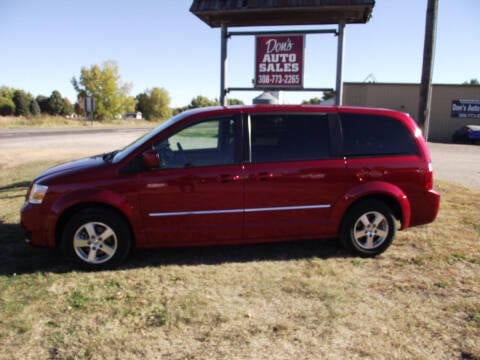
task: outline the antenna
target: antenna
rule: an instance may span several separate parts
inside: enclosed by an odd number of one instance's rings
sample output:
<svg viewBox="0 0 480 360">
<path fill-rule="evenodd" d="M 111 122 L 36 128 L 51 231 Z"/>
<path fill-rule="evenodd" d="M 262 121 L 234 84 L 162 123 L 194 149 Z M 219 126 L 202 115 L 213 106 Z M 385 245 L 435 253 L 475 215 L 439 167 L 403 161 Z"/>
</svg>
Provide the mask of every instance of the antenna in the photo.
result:
<svg viewBox="0 0 480 360">
<path fill-rule="evenodd" d="M 376 82 L 376 78 L 374 74 L 372 73 L 371 73 L 362 81 L 365 83 L 374 83 Z"/>
</svg>

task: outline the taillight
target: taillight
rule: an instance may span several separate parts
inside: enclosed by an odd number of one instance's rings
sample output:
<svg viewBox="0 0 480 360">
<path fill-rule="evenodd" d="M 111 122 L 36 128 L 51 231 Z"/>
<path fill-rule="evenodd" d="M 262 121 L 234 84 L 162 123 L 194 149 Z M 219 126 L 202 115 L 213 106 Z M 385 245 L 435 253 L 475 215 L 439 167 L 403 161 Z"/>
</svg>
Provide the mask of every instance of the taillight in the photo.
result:
<svg viewBox="0 0 480 360">
<path fill-rule="evenodd" d="M 429 162 L 428 165 L 428 169 L 425 174 L 425 188 L 427 191 L 433 189 L 433 167 L 431 162 Z"/>
</svg>

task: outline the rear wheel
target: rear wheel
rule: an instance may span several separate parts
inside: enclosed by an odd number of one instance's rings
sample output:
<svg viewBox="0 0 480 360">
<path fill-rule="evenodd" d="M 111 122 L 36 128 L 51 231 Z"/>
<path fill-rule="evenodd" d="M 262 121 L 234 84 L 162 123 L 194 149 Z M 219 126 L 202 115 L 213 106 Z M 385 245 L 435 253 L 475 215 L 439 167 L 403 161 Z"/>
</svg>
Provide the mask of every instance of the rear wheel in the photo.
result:
<svg viewBox="0 0 480 360">
<path fill-rule="evenodd" d="M 102 209 L 94 208 L 88 208 L 80 211 L 70 218 L 65 227 L 62 238 L 61 247 L 64 254 L 68 259 L 72 260 L 78 265 L 83 268 L 91 270 L 100 270 L 114 267 L 121 263 L 127 256 L 131 247 L 131 238 L 130 231 L 124 220 L 114 212 Z"/>
<path fill-rule="evenodd" d="M 389 247 L 392 242 L 396 232 L 395 218 L 390 208 L 382 202 L 374 200 L 366 200 L 352 206 L 345 216 L 341 229 L 340 238 L 342 245 L 348 250 L 362 256 L 375 256 L 383 252 Z"/>
</svg>

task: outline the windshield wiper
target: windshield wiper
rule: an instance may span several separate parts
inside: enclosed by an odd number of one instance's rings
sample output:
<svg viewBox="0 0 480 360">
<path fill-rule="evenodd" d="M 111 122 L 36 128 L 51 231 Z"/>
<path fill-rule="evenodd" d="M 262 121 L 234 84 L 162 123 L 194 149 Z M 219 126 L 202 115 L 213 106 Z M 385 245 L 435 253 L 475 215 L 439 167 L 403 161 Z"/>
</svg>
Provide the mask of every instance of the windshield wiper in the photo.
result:
<svg viewBox="0 0 480 360">
<path fill-rule="evenodd" d="M 103 160 L 107 162 L 111 162 L 113 158 L 118 152 L 118 150 L 108 153 L 105 153 L 102 157 Z"/>
</svg>

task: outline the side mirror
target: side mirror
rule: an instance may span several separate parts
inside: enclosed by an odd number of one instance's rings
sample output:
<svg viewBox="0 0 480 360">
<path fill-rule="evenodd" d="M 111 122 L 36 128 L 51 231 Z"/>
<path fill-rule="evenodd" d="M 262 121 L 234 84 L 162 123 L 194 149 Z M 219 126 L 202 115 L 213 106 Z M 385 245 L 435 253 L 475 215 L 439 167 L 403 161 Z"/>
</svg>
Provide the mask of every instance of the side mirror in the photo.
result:
<svg viewBox="0 0 480 360">
<path fill-rule="evenodd" d="M 159 168 L 159 160 L 157 151 L 154 150 L 154 149 L 150 149 L 142 153 L 142 158 L 144 167 L 148 169 L 154 169 Z"/>
</svg>

